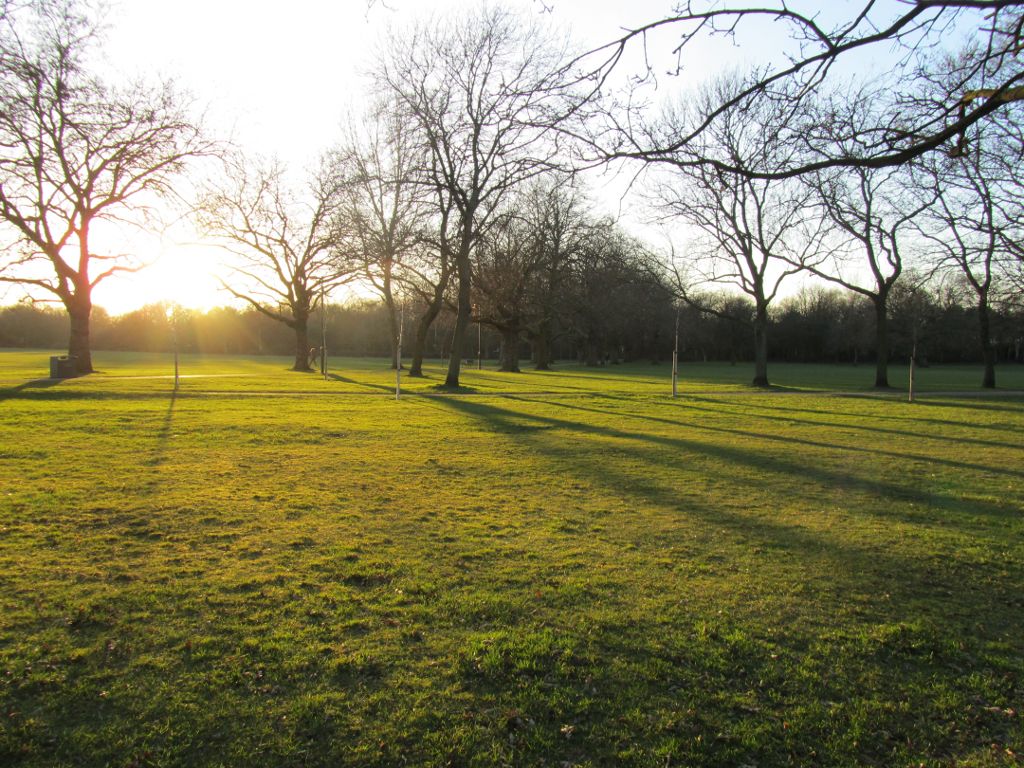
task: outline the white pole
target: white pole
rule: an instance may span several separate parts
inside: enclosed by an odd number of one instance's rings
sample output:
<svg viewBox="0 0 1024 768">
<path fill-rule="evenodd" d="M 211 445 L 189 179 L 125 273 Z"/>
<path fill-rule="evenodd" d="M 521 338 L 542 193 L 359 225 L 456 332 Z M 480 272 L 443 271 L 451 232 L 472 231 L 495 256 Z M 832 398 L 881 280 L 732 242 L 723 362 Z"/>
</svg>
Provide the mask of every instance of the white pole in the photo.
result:
<svg viewBox="0 0 1024 768">
<path fill-rule="evenodd" d="M 679 313 L 677 308 L 675 327 L 675 335 L 674 348 L 672 358 L 672 396 L 674 399 L 678 397 L 678 358 L 679 336 Z"/>
<path fill-rule="evenodd" d="M 325 294 L 324 287 L 321 286 L 320 296 L 321 326 L 321 372 L 325 380 L 328 380 L 327 363 L 327 348 L 326 325 L 326 315 Z"/>
<path fill-rule="evenodd" d="M 401 373 L 402 351 L 402 346 L 404 327 L 404 314 L 405 304 L 403 299 L 400 315 L 400 324 L 397 343 L 397 357 L 395 369 L 396 377 L 396 387 L 395 385 L 396 400 L 400 400 L 401 390 Z"/>
<path fill-rule="evenodd" d="M 909 375 L 908 402 L 914 402 L 914 380 L 916 356 L 916 337 L 913 343 L 912 352 L 910 360 Z"/>
<path fill-rule="evenodd" d="M 178 319 L 177 306 L 172 309 L 172 328 L 174 359 L 174 391 L 177 392 L 179 388 L 179 355 L 178 334 L 177 325 Z"/>
</svg>

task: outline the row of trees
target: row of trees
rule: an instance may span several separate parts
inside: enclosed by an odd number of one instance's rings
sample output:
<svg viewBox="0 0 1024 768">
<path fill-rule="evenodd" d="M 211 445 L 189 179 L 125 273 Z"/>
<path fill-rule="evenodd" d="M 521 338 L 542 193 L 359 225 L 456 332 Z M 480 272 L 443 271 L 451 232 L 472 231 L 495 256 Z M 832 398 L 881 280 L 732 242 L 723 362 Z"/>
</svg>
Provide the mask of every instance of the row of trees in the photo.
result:
<svg viewBox="0 0 1024 768">
<path fill-rule="evenodd" d="M 88 74 L 96 28 L 74 0 L 3 5 L 0 131 L 0 216 L 14 235 L 0 278 L 50 292 L 64 304 L 72 321 L 70 351 L 89 372 L 90 290 L 102 279 L 131 265 L 95 252 L 89 234 L 106 220 L 145 210 L 189 160 L 217 153 L 226 169 L 199 190 L 193 212 L 204 233 L 236 254 L 235 271 L 224 287 L 262 315 L 294 331 L 295 369 L 308 370 L 309 318 L 335 287 L 358 279 L 381 294 L 394 347 L 403 308 L 415 314 L 413 375 L 420 375 L 430 329 L 445 313 L 454 317 L 446 385 L 457 386 L 472 323 L 485 324 L 503 339 L 502 368 L 516 370 L 520 340 L 529 339 L 543 367 L 559 332 L 575 334 L 588 361 L 598 361 L 613 327 L 661 328 L 663 307 L 679 299 L 696 311 L 752 331 L 756 385 L 767 386 L 772 309 L 785 281 L 800 272 L 840 285 L 874 306 L 876 385 L 886 387 L 892 302 L 909 264 L 973 292 L 985 386 L 995 386 L 992 300 L 1020 297 L 1024 139 L 1018 108 L 1024 2 L 919 3 L 892 8 L 874 2 L 830 24 L 781 4 L 747 8 L 699 2 L 679 3 L 675 13 L 578 57 L 546 27 L 499 6 L 407 26 L 389 37 L 376 53 L 366 108 L 298 189 L 282 164 L 224 152 L 185 119 L 169 86 L 112 90 Z M 789 27 L 796 51 L 778 65 L 716 78 L 659 111 L 641 97 L 655 70 L 652 65 L 613 88 L 627 50 L 660 29 L 679 29 L 679 57 L 700 37 L 736 36 L 767 18 Z M 685 249 L 663 257 L 591 211 L 577 174 L 586 167 L 624 161 L 642 164 L 650 209 L 665 222 L 686 224 L 695 236 Z M 844 58 L 880 47 L 893 59 L 887 75 L 871 83 L 835 79 Z M 941 45 L 952 30 L 968 38 L 956 52 Z M 725 284 L 742 301 L 711 288 Z"/>
<path fill-rule="evenodd" d="M 911 256 L 920 267 L 969 286 L 974 297 L 980 350 L 985 363 L 983 386 L 995 386 L 991 304 L 998 293 L 1020 294 L 1024 150 L 1018 102 L 1024 97 L 1021 57 L 1024 13 L 1021 2 L 917 3 L 894 6 L 870 2 L 841 17 L 783 2 L 752 6 L 691 2 L 678 3 L 674 15 L 628 33 L 598 53 L 594 74 L 601 78 L 617 68 L 621 54 L 661 28 L 679 32 L 675 50 L 681 66 L 693 44 L 719 35 L 742 45 L 743 35 L 763 31 L 766 20 L 786 28 L 795 45 L 775 62 L 712 83 L 652 121 L 643 106 L 598 110 L 606 128 L 590 144 L 604 158 L 629 158 L 659 171 L 653 203 L 674 219 L 688 220 L 697 230 L 700 257 L 676 265 L 677 287 L 683 297 L 699 305 L 699 290 L 709 283 L 730 283 L 754 302 L 755 384 L 767 386 L 768 310 L 785 278 L 802 271 L 842 286 L 872 302 L 875 310 L 876 386 L 887 386 L 890 301 Z M 873 54 L 885 65 L 885 73 L 869 80 L 850 77 L 850 67 L 863 67 Z M 641 83 L 654 77 L 651 68 L 637 77 Z"/>
<path fill-rule="evenodd" d="M 1020 297 L 1021 263 L 1016 249 L 1024 234 L 1024 179 L 1017 163 L 1007 163 L 1007 157 L 1024 153 L 1022 126 L 1013 110 L 992 117 L 967 152 L 961 149 L 956 158 L 936 152 L 892 167 L 823 167 L 790 178 L 781 173 L 800 149 L 784 143 L 786 121 L 795 119 L 787 102 L 766 100 L 718 121 L 701 136 L 707 155 L 723 153 L 747 159 L 748 167 L 761 169 L 763 176 L 730 173 L 712 165 L 682 165 L 660 175 L 653 201 L 669 218 L 690 222 L 698 233 L 693 254 L 675 264 L 676 288 L 684 299 L 711 312 L 722 311 L 699 297 L 706 284 L 731 284 L 754 304 L 755 385 L 767 385 L 769 308 L 788 279 L 801 272 L 840 286 L 870 302 L 874 310 L 875 386 L 888 387 L 890 302 L 908 266 L 967 287 L 975 304 L 978 347 L 984 363 L 983 386 L 995 386 L 995 353 L 991 325 L 992 303 Z M 839 146 L 881 118 L 873 113 L 883 98 L 877 91 L 865 89 L 838 103 L 801 105 L 807 119 Z M 692 111 L 704 115 L 745 88 L 741 80 L 723 78 L 704 91 Z M 679 133 L 697 117 L 669 112 L 666 129 Z"/>
<path fill-rule="evenodd" d="M 688 305 L 674 304 L 667 288 L 657 296 L 640 290 L 620 293 L 599 327 L 589 323 L 573 327 L 571 314 L 561 314 L 551 319 L 550 335 L 518 337 L 512 349 L 506 335 L 482 323 L 479 342 L 484 359 L 519 365 L 527 358 L 536 369 L 545 369 L 555 360 L 595 363 L 667 360 L 678 327 L 681 361 L 752 361 L 749 327 L 756 312 L 753 303 L 746 298 L 721 296 L 730 312 L 710 315 Z M 113 318 L 99 307 L 94 314 L 93 345 L 97 349 L 166 353 L 176 341 L 181 351 L 214 354 L 291 354 L 295 337 L 286 326 L 253 309 L 172 310 L 168 305 L 152 305 Z M 778 302 L 769 314 L 769 358 L 787 362 L 865 364 L 876 359 L 873 303 L 852 292 L 812 285 Z M 939 286 L 904 279 L 892 292 L 888 322 L 891 356 L 905 363 L 916 348 L 919 364 L 982 363 L 974 329 L 976 313 L 968 286 Z M 319 308 L 311 315 L 311 343 L 319 347 L 324 327 L 330 355 L 385 357 L 392 355 L 390 316 L 385 302 L 367 300 L 343 305 L 327 304 L 325 319 Z M 0 308 L 0 347 L 57 348 L 67 341 L 67 313 L 51 308 L 23 304 Z M 1024 308 L 1000 305 L 992 315 L 993 344 L 997 361 L 1024 363 Z M 455 313 L 445 309 L 433 324 L 423 346 L 426 357 L 445 360 L 450 356 Z M 415 312 L 400 314 L 406 335 L 411 334 Z M 474 337 L 470 357 L 477 357 L 477 341 Z"/>
</svg>

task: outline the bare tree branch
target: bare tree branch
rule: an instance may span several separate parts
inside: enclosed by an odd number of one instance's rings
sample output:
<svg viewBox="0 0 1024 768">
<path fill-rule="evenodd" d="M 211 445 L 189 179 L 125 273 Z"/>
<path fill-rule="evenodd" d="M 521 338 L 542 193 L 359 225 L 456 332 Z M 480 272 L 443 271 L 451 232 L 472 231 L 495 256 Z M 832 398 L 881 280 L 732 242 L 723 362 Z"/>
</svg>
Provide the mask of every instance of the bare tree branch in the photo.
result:
<svg viewBox="0 0 1024 768">
<path fill-rule="evenodd" d="M 0 260 L 4 280 L 50 291 L 60 298 L 71 318 L 69 353 L 77 357 L 80 373 L 92 371 L 89 331 L 93 287 L 113 274 L 139 268 L 130 257 L 95 254 L 91 238 L 96 227 L 107 221 L 142 223 L 154 197 L 170 195 L 172 182 L 192 159 L 217 152 L 217 145 L 205 139 L 188 112 L 189 102 L 168 82 L 154 88 L 139 84 L 114 89 L 85 71 L 85 58 L 98 41 L 97 24 L 85 14 L 86 7 L 72 0 L 42 0 L 36 3 L 5 7 L 0 23 L 0 226 L 19 242 L 19 247 Z M 117 263 L 91 276 L 91 267 L 96 260 Z M 41 279 L 39 269 L 53 273 L 54 281 Z"/>
<path fill-rule="evenodd" d="M 204 233 L 220 242 L 238 258 L 232 268 L 235 282 L 221 281 L 232 295 L 245 301 L 262 313 L 293 329 L 297 338 L 294 370 L 309 371 L 308 323 L 311 312 L 320 303 L 320 297 L 352 278 L 352 272 L 340 269 L 334 253 L 341 240 L 339 215 L 344 199 L 344 186 L 333 163 L 325 159 L 309 179 L 303 194 L 297 193 L 287 183 L 285 169 L 277 162 L 264 163 L 236 157 L 227 162 L 224 181 L 208 185 L 196 210 L 197 219 Z"/>
</svg>

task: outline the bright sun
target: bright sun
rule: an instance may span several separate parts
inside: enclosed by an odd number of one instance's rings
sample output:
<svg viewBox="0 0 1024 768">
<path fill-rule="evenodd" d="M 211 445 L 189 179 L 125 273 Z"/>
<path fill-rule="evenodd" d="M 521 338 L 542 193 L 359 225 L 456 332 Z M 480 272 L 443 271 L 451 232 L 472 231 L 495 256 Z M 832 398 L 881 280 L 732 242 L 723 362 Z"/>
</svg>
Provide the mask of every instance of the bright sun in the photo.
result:
<svg viewBox="0 0 1024 768">
<path fill-rule="evenodd" d="M 223 250 L 213 245 L 195 244 L 161 244 L 151 252 L 155 253 L 147 266 L 137 272 L 114 275 L 99 284 L 93 294 L 93 303 L 116 315 L 135 310 L 143 306 L 160 302 L 172 302 L 184 307 L 202 310 L 237 303 L 222 288 L 216 275 L 224 273 Z"/>
</svg>

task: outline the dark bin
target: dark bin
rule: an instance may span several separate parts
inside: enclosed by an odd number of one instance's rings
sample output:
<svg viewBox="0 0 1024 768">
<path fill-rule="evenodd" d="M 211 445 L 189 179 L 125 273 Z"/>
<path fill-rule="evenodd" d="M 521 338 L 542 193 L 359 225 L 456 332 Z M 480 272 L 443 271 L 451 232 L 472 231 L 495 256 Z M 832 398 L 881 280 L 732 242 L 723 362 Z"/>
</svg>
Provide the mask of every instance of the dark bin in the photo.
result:
<svg viewBox="0 0 1024 768">
<path fill-rule="evenodd" d="M 53 356 L 49 358 L 50 366 L 50 379 L 61 379 L 75 377 L 77 374 L 77 358 L 74 356 Z"/>
</svg>

